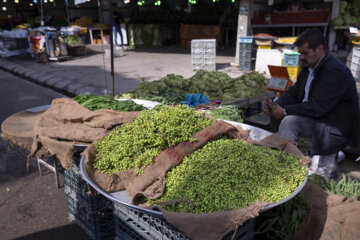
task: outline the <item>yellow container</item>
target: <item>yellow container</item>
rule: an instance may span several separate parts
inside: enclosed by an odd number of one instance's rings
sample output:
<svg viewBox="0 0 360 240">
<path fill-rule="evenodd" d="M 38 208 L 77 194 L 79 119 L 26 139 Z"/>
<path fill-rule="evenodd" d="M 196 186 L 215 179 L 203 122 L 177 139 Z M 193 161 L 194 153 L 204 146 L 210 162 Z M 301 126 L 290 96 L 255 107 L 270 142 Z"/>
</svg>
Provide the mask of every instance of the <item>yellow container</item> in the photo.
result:
<svg viewBox="0 0 360 240">
<path fill-rule="evenodd" d="M 258 49 L 270 49 L 273 47 L 269 46 L 266 46 L 260 45 L 259 44 Z"/>
<path fill-rule="evenodd" d="M 80 34 L 87 34 L 88 30 L 87 28 L 80 28 Z"/>
<path fill-rule="evenodd" d="M 291 80 L 296 81 L 298 75 L 301 69 L 300 65 L 296 67 L 287 67 L 288 73 Z"/>
<path fill-rule="evenodd" d="M 360 45 L 360 37 L 354 37 L 353 36 L 352 43 L 356 45 Z"/>
<path fill-rule="evenodd" d="M 301 69 L 301 65 L 300 65 L 296 67 L 287 67 L 287 69 L 289 76 L 291 80 L 296 81 L 298 75 Z"/>
</svg>

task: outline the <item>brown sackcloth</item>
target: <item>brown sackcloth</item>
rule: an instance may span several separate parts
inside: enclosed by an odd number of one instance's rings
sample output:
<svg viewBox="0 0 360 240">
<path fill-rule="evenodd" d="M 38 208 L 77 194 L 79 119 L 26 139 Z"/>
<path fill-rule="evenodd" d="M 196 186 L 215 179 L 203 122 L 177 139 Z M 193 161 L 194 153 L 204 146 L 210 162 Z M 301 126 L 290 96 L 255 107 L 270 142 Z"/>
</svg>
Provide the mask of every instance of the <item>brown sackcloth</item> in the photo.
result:
<svg viewBox="0 0 360 240">
<path fill-rule="evenodd" d="M 272 203 L 257 202 L 251 206 L 233 211 L 221 211 L 208 214 L 192 214 L 169 212 L 162 210 L 163 213 L 166 220 L 188 236 L 194 240 L 221 240 L 228 232 L 236 230 L 240 226 L 249 219 L 258 216 L 260 209 Z M 250 141 L 252 144 L 266 146 L 275 149 L 282 150 L 282 151 L 300 156 L 303 164 L 308 164 L 311 160 L 303 155 L 299 149 L 289 140 L 284 138 L 277 134 L 273 134 L 260 141 Z M 245 136 L 239 133 L 238 136 Z"/>
<path fill-rule="evenodd" d="M 108 182 L 110 179 L 109 175 L 101 174 L 97 170 L 93 168 L 93 164 L 96 155 L 93 147 L 87 149 L 84 153 L 86 157 L 86 165 L 87 171 L 94 180 L 103 189 L 108 192 L 119 191 L 125 188 L 128 191 L 133 204 L 139 204 L 146 198 L 155 199 L 162 195 L 165 185 L 165 179 L 167 171 L 181 163 L 182 159 L 213 139 L 220 137 L 228 132 L 237 130 L 233 126 L 222 121 L 218 121 L 213 124 L 201 130 L 191 137 L 197 140 L 194 142 L 183 142 L 173 147 L 171 147 L 163 151 L 154 159 L 154 163 L 146 167 L 141 175 L 138 176 L 134 175 L 134 169 L 129 170 L 112 174 L 111 180 L 115 182 Z"/>
<path fill-rule="evenodd" d="M 106 191 L 118 191 L 124 188 L 128 191 L 133 204 L 143 206 L 142 204 L 145 198 L 155 199 L 162 195 L 165 187 L 166 172 L 182 162 L 183 158 L 195 151 L 211 140 L 226 134 L 230 136 L 240 138 L 257 145 L 262 145 L 281 150 L 287 153 L 299 155 L 302 159 L 304 163 L 310 160 L 302 154 L 292 142 L 276 134 L 273 134 L 259 142 L 250 140 L 248 136 L 248 131 L 244 131 L 241 127 L 235 127 L 222 121 L 218 121 L 212 125 L 200 131 L 192 136 L 197 140 L 195 143 L 183 142 L 160 153 L 155 159 L 153 164 L 146 167 L 140 176 L 135 176 L 132 169 L 124 172 L 114 173 L 111 179 L 108 175 L 102 175 L 92 167 L 96 154 L 93 147 L 88 147 L 85 152 L 86 158 L 86 168 L 88 173 L 98 185 Z M 227 233 L 236 229 L 249 219 L 257 216 L 261 208 L 272 203 L 258 202 L 248 207 L 232 211 L 220 211 L 207 214 L 196 214 L 180 213 L 165 211 L 161 209 L 166 220 L 181 231 L 194 240 L 201 240 L 222 239 Z"/>
<path fill-rule="evenodd" d="M 360 239 L 360 202 L 354 199 L 346 199 L 346 197 L 340 196 L 324 191 L 319 187 L 308 182 L 300 194 L 305 196 L 307 200 L 307 214 L 298 231 L 295 237 L 295 240 L 311 239 L 334 240 L 356 240 Z"/>
<path fill-rule="evenodd" d="M 49 109 L 36 113 L 25 111 L 18 112 L 7 118 L 1 125 L 2 131 L 2 137 L 12 143 L 26 148 L 31 151 L 30 156 L 35 156 L 42 157 L 47 154 L 55 155 L 60 161 L 64 168 L 70 169 L 72 165 L 72 157 L 74 150 L 74 144 L 85 144 L 89 145 L 95 141 L 107 135 L 116 126 L 132 121 L 139 115 L 139 112 L 118 112 L 110 110 L 105 110 L 91 111 L 83 107 L 74 100 L 65 98 L 61 98 L 53 100 Z"/>
</svg>

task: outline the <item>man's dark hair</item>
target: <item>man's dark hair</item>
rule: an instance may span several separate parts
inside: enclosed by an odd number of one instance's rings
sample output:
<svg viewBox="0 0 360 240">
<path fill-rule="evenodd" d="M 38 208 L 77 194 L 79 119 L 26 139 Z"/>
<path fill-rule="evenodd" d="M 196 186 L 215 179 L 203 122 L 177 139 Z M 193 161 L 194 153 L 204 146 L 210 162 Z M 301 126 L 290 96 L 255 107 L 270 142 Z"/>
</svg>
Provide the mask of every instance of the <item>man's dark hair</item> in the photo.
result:
<svg viewBox="0 0 360 240">
<path fill-rule="evenodd" d="M 316 49 L 319 45 L 323 45 L 325 50 L 329 49 L 328 48 L 326 40 L 323 34 L 319 29 L 315 28 L 309 28 L 300 34 L 294 44 L 298 47 L 302 46 L 303 44 L 308 43 L 308 48 L 309 48 L 315 51 Z"/>
</svg>

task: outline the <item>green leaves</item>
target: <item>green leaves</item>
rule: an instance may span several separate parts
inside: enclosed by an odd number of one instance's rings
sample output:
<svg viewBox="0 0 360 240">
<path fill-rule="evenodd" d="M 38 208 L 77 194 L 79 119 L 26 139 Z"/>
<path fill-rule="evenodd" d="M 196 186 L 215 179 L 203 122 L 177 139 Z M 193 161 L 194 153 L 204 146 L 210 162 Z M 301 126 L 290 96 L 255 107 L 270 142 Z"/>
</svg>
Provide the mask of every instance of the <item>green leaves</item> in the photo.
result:
<svg viewBox="0 0 360 240">
<path fill-rule="evenodd" d="M 170 107 L 164 106 L 157 110 L 150 110 L 144 111 L 132 122 L 117 128 L 109 135 L 95 143 L 95 149 L 97 153 L 94 167 L 102 172 L 110 174 L 115 172 L 129 170 L 127 169 L 135 168 L 134 174 L 140 175 L 145 167 L 153 163 L 153 159 L 162 151 L 183 141 L 192 141 L 191 136 L 200 130 L 212 124 L 212 120 L 207 118 L 203 115 L 184 105 L 180 105 L 176 107 Z"/>
<path fill-rule="evenodd" d="M 217 119 L 221 119 L 239 122 L 243 122 L 242 114 L 242 110 L 237 106 L 233 105 L 224 105 L 220 108 L 206 111 L 207 113 Z"/>
<path fill-rule="evenodd" d="M 182 76 L 170 74 L 160 80 L 142 83 L 136 88 L 121 96 L 126 97 L 145 99 L 162 102 L 166 104 L 176 104 L 184 100 L 186 94 L 202 93 L 211 100 L 219 100 L 223 102 L 228 102 L 240 98 L 252 97 L 267 91 L 266 87 L 267 81 L 265 76 L 258 72 L 254 72 L 246 73 L 237 78 L 232 78 L 227 74 L 223 72 L 219 72 L 197 71 L 191 78 L 185 79 Z"/>
<path fill-rule="evenodd" d="M 73 100 L 77 101 L 79 104 L 90 110 L 109 109 L 116 110 L 114 111 L 124 112 L 141 111 L 147 109 L 141 105 L 137 104 L 131 100 L 119 101 L 109 96 L 96 96 L 89 94 L 87 95 L 79 95 L 74 97 Z"/>
<path fill-rule="evenodd" d="M 352 179 L 352 178 L 342 174 L 342 178 L 337 182 L 333 180 L 329 180 L 329 182 L 326 182 L 326 180 L 320 176 L 316 175 L 311 175 L 308 180 L 317 185 L 326 191 L 330 192 L 337 195 L 344 196 L 348 198 L 353 198 L 359 200 L 360 200 L 360 185 L 359 183 L 356 179 Z"/>
</svg>

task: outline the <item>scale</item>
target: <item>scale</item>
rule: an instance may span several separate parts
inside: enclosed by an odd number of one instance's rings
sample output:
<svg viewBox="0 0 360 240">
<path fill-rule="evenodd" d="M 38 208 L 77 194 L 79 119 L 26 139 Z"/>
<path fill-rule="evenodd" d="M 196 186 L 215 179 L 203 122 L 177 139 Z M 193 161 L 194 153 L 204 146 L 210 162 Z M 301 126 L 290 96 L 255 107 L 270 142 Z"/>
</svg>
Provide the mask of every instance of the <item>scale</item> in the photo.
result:
<svg viewBox="0 0 360 240">
<path fill-rule="evenodd" d="M 274 91 L 280 96 L 290 88 L 293 84 L 293 83 L 290 79 L 288 72 L 287 67 L 282 66 L 278 66 L 268 65 L 268 67 L 271 77 L 267 85 L 267 89 Z"/>
</svg>

